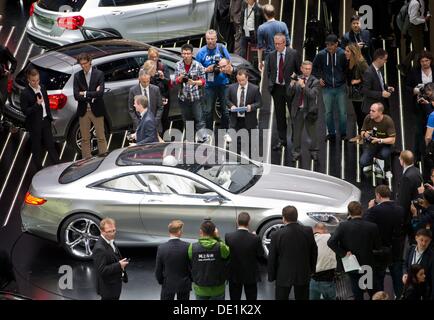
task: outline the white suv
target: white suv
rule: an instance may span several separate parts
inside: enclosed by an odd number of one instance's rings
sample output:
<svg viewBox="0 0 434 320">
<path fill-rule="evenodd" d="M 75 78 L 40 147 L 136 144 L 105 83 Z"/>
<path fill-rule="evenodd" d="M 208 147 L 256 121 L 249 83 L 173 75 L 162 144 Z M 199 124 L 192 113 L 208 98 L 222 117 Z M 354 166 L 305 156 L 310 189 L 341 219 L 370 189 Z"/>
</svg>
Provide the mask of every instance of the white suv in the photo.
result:
<svg viewBox="0 0 434 320">
<path fill-rule="evenodd" d="M 180 39 L 204 34 L 211 24 L 215 1 L 211 0 L 40 0 L 31 4 L 30 17 L 26 26 L 26 32 L 31 41 L 45 47 L 50 47 L 72 43 L 87 39 L 98 38 L 113 34 L 125 38 L 148 42 L 157 42 L 172 39 Z"/>
</svg>

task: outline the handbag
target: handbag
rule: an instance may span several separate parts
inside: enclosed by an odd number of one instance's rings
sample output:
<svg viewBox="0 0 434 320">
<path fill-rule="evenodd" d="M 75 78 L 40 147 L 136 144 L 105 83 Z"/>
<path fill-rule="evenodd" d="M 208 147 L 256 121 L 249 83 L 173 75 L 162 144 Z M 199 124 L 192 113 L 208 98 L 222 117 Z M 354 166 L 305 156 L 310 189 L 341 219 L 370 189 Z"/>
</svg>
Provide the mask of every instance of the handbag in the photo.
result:
<svg viewBox="0 0 434 320">
<path fill-rule="evenodd" d="M 358 85 L 350 85 L 349 88 L 349 99 L 353 101 L 361 101 L 363 100 L 363 96 L 361 92 L 361 86 L 360 84 Z"/>
</svg>

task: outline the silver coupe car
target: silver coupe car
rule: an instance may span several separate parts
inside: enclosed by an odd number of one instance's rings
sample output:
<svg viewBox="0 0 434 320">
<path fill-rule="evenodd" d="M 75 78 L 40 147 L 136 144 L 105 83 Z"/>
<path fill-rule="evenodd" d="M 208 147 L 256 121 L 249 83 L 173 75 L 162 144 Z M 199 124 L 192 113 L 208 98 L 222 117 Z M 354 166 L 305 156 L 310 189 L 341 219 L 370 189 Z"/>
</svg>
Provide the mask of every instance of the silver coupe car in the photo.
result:
<svg viewBox="0 0 434 320">
<path fill-rule="evenodd" d="M 310 171 L 255 162 L 224 149 L 204 144 L 174 142 L 140 145 L 116 150 L 105 156 L 47 167 L 34 176 L 21 211 L 23 230 L 60 243 L 69 254 L 76 258 L 85 260 L 91 258 L 93 246 L 99 235 L 99 221 L 105 217 L 113 217 L 117 222 L 117 244 L 125 246 L 157 245 L 167 240 L 168 236 L 167 226 L 172 219 L 184 220 L 184 238 L 190 240 L 197 239 L 200 225 L 204 218 L 210 218 L 216 223 L 221 235 L 236 230 L 236 215 L 243 210 L 249 212 L 252 218 L 250 228 L 258 234 L 267 254 L 271 234 L 282 225 L 281 214 L 283 206 L 294 205 L 298 209 L 300 223 L 311 226 L 320 221 L 326 223 L 332 232 L 342 219 L 346 219 L 348 202 L 360 199 L 360 190 L 351 184 L 337 178 Z"/>
</svg>

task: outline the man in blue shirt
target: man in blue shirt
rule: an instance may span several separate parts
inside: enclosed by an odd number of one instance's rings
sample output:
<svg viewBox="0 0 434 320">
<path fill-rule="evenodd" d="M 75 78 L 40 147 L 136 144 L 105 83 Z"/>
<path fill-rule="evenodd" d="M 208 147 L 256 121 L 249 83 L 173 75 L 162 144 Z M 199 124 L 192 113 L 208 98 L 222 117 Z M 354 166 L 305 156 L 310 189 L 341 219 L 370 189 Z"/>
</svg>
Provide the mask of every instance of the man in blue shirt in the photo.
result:
<svg viewBox="0 0 434 320">
<path fill-rule="evenodd" d="M 264 15 L 267 21 L 259 26 L 257 33 L 258 62 L 258 69 L 261 71 L 263 67 L 263 62 L 268 54 L 274 50 L 275 50 L 274 41 L 274 37 L 277 33 L 281 33 L 285 35 L 286 41 L 286 46 L 290 46 L 290 41 L 289 34 L 287 26 L 284 22 L 275 20 L 275 14 L 274 7 L 270 4 L 265 4 L 263 8 Z M 265 54 L 262 52 L 265 51 Z"/>
<path fill-rule="evenodd" d="M 221 44 L 217 44 L 217 34 L 215 30 L 209 29 L 205 35 L 207 44 L 200 49 L 196 56 L 196 61 L 202 64 L 205 69 L 205 81 L 206 79 L 205 95 L 206 102 L 203 114 L 207 130 L 213 130 L 213 113 L 217 97 L 219 100 L 222 114 L 220 128 L 224 129 L 228 129 L 229 119 L 229 113 L 226 107 L 226 87 L 229 82 L 229 80 L 226 74 L 220 70 L 219 63 L 222 58 L 226 58 L 230 60 L 230 55 L 226 48 Z M 226 141 L 230 143 L 230 140 L 226 134 L 225 137 Z"/>
</svg>

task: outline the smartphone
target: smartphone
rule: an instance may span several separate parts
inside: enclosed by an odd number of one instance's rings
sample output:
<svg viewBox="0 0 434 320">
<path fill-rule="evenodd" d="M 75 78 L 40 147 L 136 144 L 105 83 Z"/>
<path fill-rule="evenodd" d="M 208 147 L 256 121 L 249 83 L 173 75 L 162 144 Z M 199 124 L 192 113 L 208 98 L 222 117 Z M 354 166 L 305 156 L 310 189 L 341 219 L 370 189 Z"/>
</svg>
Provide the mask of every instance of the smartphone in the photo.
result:
<svg viewBox="0 0 434 320">
<path fill-rule="evenodd" d="M 36 95 L 38 99 L 41 99 L 42 97 L 41 93 L 39 91 Z"/>
</svg>

